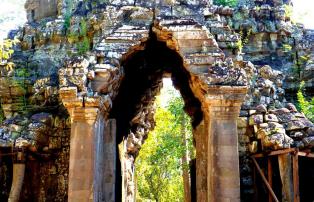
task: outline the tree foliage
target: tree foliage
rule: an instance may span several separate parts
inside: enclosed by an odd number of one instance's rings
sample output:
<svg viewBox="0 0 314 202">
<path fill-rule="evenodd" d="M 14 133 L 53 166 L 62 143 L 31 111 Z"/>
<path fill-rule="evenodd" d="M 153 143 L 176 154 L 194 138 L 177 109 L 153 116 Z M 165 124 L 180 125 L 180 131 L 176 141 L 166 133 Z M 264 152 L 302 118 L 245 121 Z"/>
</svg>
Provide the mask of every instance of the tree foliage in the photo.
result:
<svg viewBox="0 0 314 202">
<path fill-rule="evenodd" d="M 12 54 L 14 53 L 13 46 L 19 42 L 17 39 L 12 40 L 10 39 L 5 39 L 7 40 L 0 41 L 0 62 L 1 66 L 0 67 L 2 67 L 8 71 L 13 71 L 14 63 L 9 61 L 9 58 L 10 60 Z M 0 100 L 0 124 L 1 124 L 5 117 L 3 112 L 1 102 L 1 97 Z"/>
<path fill-rule="evenodd" d="M 155 129 L 150 133 L 148 138 L 142 148 L 136 161 L 137 189 L 137 197 L 138 201 L 144 201 L 148 200 L 153 201 L 184 201 L 184 193 L 182 174 L 182 170 L 186 165 L 182 165 L 181 157 L 183 156 L 187 149 L 193 149 L 192 142 L 191 128 L 190 124 L 183 125 L 188 133 L 188 140 L 190 147 L 186 148 L 182 141 L 182 127 L 181 122 L 182 118 L 186 119 L 185 123 L 189 123 L 189 120 L 187 116 L 183 111 L 183 101 L 174 90 L 166 90 L 157 98 L 155 119 L 156 123 Z M 163 93 L 170 94 L 170 102 L 166 105 L 162 105 L 161 100 L 164 99 Z"/>
<path fill-rule="evenodd" d="M 235 7 L 237 5 L 238 1 L 239 0 L 215 0 L 212 2 L 216 5 L 220 5 L 224 6 Z"/>
<path fill-rule="evenodd" d="M 81 55 L 85 54 L 86 52 L 90 50 L 90 41 L 87 35 L 87 24 L 85 20 L 86 19 L 82 19 L 80 23 L 80 30 L 79 37 L 83 39 L 77 44 L 78 54 Z"/>
<path fill-rule="evenodd" d="M 17 39 L 11 40 L 12 39 L 7 39 L 3 41 L 0 41 L 0 62 L 2 63 L 7 61 L 11 56 L 14 53 L 13 46 L 19 42 Z"/>
<path fill-rule="evenodd" d="M 309 101 L 306 99 L 303 93 L 304 89 L 304 86 L 305 84 L 303 80 L 301 83 L 297 94 L 298 104 L 301 110 L 306 116 L 308 118 L 313 122 L 314 122 L 314 97 Z"/>
</svg>

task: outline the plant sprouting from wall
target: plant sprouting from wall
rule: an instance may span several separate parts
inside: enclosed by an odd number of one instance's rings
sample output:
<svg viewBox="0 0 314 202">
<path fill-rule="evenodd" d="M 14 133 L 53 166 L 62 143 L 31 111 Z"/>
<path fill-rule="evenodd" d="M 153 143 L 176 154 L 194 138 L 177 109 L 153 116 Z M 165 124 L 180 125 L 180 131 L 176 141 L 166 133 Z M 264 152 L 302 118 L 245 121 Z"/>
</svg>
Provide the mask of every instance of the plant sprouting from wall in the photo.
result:
<svg viewBox="0 0 314 202">
<path fill-rule="evenodd" d="M 236 42 L 236 47 L 241 53 L 243 48 L 247 43 L 248 45 L 250 37 L 252 34 L 252 29 L 245 30 L 244 31 L 242 27 L 239 32 L 240 39 Z"/>
<path fill-rule="evenodd" d="M 87 24 L 85 20 L 86 19 L 82 19 L 80 23 L 80 29 L 79 38 L 82 40 L 77 44 L 78 54 L 80 54 L 81 55 L 85 53 L 90 50 L 90 41 L 87 35 Z"/>
<path fill-rule="evenodd" d="M 73 0 L 67 0 L 65 1 L 66 5 L 66 10 L 64 14 L 64 28 L 66 32 L 70 27 L 71 25 L 72 10 L 73 8 Z"/>
<path fill-rule="evenodd" d="M 0 124 L 2 124 L 2 122 L 3 122 L 5 118 L 4 113 L 2 108 L 2 104 L 1 99 L 0 97 Z"/>
<path fill-rule="evenodd" d="M 0 61 L 1 67 L 2 67 L 7 71 L 13 71 L 15 64 L 9 60 L 14 52 L 13 47 L 15 45 L 20 41 L 16 39 L 13 39 L 15 40 L 7 39 L 3 41 L 0 41 Z"/>
<path fill-rule="evenodd" d="M 215 0 L 212 2 L 216 5 L 220 5 L 224 6 L 235 7 L 237 5 L 238 1 L 239 0 Z"/>
<path fill-rule="evenodd" d="M 293 15 L 293 7 L 290 5 L 285 4 L 284 7 L 285 12 L 285 16 L 286 18 L 291 19 L 291 18 Z"/>
<path fill-rule="evenodd" d="M 90 42 L 87 36 L 84 36 L 82 41 L 81 41 L 77 44 L 78 54 L 81 55 L 85 54 L 86 52 L 90 50 Z"/>
<path fill-rule="evenodd" d="M 30 76 L 30 74 L 28 70 L 28 69 L 23 67 L 23 68 L 16 69 L 15 72 L 15 76 L 21 78 L 26 78 Z"/>
<path fill-rule="evenodd" d="M 298 104 L 298 105 L 301 110 L 306 116 L 308 118 L 313 122 L 314 122 L 314 98 L 313 96 L 309 102 L 304 95 L 305 84 L 303 80 L 300 84 L 300 86 L 297 94 Z"/>
<path fill-rule="evenodd" d="M 87 24 L 85 20 L 83 18 L 80 23 L 80 36 L 82 37 L 87 36 Z"/>
<path fill-rule="evenodd" d="M 67 33 L 67 39 L 70 44 L 76 44 L 76 47 L 79 55 L 83 55 L 84 54 L 88 51 L 90 50 L 90 40 L 88 36 L 88 29 L 86 20 L 83 18 L 80 22 L 79 32 L 74 32 L 72 31 Z"/>
<path fill-rule="evenodd" d="M 289 44 L 283 44 L 282 49 L 283 47 L 283 52 L 290 52 L 292 50 L 292 46 Z"/>
<path fill-rule="evenodd" d="M 7 39 L 3 41 L 0 41 L 0 62 L 2 63 L 7 61 L 11 56 L 14 52 L 13 47 L 15 45 L 20 41 L 16 39 L 13 39 L 15 40 Z"/>
</svg>

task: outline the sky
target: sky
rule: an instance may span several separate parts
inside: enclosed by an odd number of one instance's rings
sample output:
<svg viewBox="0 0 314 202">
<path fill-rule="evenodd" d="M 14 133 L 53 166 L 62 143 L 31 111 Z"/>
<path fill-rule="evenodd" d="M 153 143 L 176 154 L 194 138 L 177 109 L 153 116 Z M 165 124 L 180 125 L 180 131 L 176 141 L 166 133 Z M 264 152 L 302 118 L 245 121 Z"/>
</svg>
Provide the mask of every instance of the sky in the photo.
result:
<svg viewBox="0 0 314 202">
<path fill-rule="evenodd" d="M 294 18 L 296 19 L 300 19 L 303 24 L 304 24 L 306 28 L 313 29 L 314 29 L 314 0 L 292 0 L 294 7 Z"/>
<path fill-rule="evenodd" d="M 19 26 L 23 25 L 26 21 L 26 13 L 24 10 L 24 4 L 25 0 L 0 0 L 0 40 L 6 37 L 8 33 L 9 30 L 15 29 Z"/>
</svg>

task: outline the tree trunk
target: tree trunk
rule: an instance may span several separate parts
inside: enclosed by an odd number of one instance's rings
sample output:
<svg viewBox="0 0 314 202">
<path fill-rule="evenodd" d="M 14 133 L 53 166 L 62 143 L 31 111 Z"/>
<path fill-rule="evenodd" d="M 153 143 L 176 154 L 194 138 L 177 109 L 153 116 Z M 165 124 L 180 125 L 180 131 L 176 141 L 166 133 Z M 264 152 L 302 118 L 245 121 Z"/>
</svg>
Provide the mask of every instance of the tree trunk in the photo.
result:
<svg viewBox="0 0 314 202">
<path fill-rule="evenodd" d="M 187 202 L 191 202 L 191 185 L 190 181 L 189 164 L 189 154 L 187 137 L 186 130 L 186 121 L 184 116 L 181 116 L 181 128 L 182 142 L 184 146 L 184 152 L 182 157 L 183 173 L 182 173 L 184 188 L 184 201 Z"/>
</svg>

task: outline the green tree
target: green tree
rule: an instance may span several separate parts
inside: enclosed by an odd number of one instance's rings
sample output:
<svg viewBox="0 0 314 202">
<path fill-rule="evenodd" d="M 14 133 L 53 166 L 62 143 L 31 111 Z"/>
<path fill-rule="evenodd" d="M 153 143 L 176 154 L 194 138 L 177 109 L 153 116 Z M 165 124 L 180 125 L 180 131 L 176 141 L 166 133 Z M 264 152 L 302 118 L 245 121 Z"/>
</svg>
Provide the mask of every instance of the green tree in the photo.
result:
<svg viewBox="0 0 314 202">
<path fill-rule="evenodd" d="M 11 58 L 11 56 L 14 52 L 13 47 L 15 45 L 20 41 L 16 39 L 12 40 L 10 39 L 6 39 L 2 41 L 0 39 L 0 62 L 3 63 L 7 63 L 7 60 Z"/>
<path fill-rule="evenodd" d="M 19 42 L 20 41 L 16 39 L 12 40 L 10 39 L 6 39 L 2 41 L 0 39 L 0 62 L 1 66 L 0 67 L 4 68 L 7 71 L 13 71 L 14 65 L 14 63 L 10 61 L 10 59 L 13 53 L 14 53 L 13 46 Z M 2 123 L 5 118 L 2 108 L 1 99 L 0 97 L 0 124 Z"/>
<path fill-rule="evenodd" d="M 304 86 L 305 84 L 303 80 L 300 84 L 300 86 L 297 95 L 298 103 L 299 107 L 301 110 L 306 116 L 308 118 L 313 122 L 314 122 L 314 97 L 309 101 L 306 99 L 303 93 L 304 89 Z"/>
<path fill-rule="evenodd" d="M 239 0 L 215 0 L 212 2 L 216 5 L 220 5 L 224 6 L 235 7 L 237 5 L 238 1 Z"/>
<path fill-rule="evenodd" d="M 156 125 L 155 129 L 150 133 L 148 138 L 142 148 L 136 162 L 136 167 L 138 190 L 137 197 L 139 201 L 143 200 L 164 201 L 184 201 L 183 171 L 188 169 L 187 163 L 182 161 L 188 150 L 193 147 L 192 142 L 191 128 L 190 124 L 186 124 L 182 125 L 184 119 L 184 123 L 189 123 L 189 119 L 183 111 L 183 99 L 173 90 L 163 90 L 161 94 L 157 99 L 157 105 L 155 117 Z M 165 95 L 170 95 L 170 101 L 166 106 L 160 102 L 165 99 Z M 184 144 L 183 138 L 187 139 L 187 145 Z M 182 131 L 186 132 L 184 137 Z"/>
</svg>

